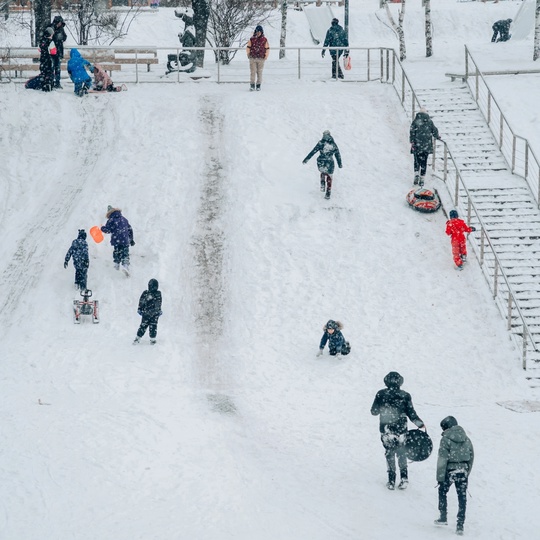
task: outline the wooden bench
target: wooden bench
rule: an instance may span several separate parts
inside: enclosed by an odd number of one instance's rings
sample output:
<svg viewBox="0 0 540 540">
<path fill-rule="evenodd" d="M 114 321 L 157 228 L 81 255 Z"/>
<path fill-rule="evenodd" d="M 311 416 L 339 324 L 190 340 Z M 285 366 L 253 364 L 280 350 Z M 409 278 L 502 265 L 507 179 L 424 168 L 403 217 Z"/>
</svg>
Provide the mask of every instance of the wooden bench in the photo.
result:
<svg viewBox="0 0 540 540">
<path fill-rule="evenodd" d="M 119 64 L 135 64 L 139 65 L 142 64 L 147 66 L 147 72 L 149 72 L 151 64 L 158 64 L 159 62 L 156 49 L 126 49 L 114 49 L 114 61 Z"/>
<path fill-rule="evenodd" d="M 486 71 L 480 72 L 483 76 L 494 75 L 508 75 L 531 74 L 540 74 L 540 69 L 517 69 L 515 70 L 506 70 L 490 71 Z M 446 73 L 445 76 L 449 77 L 453 83 L 456 79 L 460 79 L 464 82 L 466 81 L 467 75 L 465 74 Z M 469 73 L 468 77 L 473 77 L 477 74 L 475 71 Z"/>
</svg>

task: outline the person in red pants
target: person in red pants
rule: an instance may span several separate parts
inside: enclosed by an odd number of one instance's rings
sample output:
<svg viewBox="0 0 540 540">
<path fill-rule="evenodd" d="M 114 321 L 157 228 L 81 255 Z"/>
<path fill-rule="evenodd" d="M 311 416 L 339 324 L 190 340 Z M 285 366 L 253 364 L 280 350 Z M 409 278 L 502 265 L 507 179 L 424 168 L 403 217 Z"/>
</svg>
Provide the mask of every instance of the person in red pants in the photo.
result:
<svg viewBox="0 0 540 540">
<path fill-rule="evenodd" d="M 467 225 L 462 219 L 460 219 L 456 210 L 451 210 L 449 215 L 450 219 L 446 222 L 446 234 L 450 236 L 451 240 L 453 259 L 458 270 L 462 270 L 463 264 L 467 259 L 467 250 L 465 233 L 474 232 L 476 229 Z"/>
</svg>

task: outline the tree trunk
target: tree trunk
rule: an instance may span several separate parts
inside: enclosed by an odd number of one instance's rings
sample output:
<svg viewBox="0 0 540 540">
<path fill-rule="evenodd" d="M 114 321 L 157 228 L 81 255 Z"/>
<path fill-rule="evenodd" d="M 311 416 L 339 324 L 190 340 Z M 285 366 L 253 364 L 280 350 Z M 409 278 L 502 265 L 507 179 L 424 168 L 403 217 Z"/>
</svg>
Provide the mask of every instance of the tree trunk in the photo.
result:
<svg viewBox="0 0 540 540">
<path fill-rule="evenodd" d="M 280 42 L 280 46 L 279 59 L 284 59 L 286 52 L 284 48 L 286 44 L 286 36 L 287 14 L 287 0 L 283 0 L 281 8 L 281 27 Z"/>
<path fill-rule="evenodd" d="M 382 5 L 385 9 L 390 23 L 393 29 L 397 35 L 399 40 L 400 48 L 400 60 L 403 61 L 406 57 L 406 53 L 405 38 L 403 28 L 403 23 L 405 8 L 405 0 L 402 0 L 402 6 L 399 12 L 399 25 L 395 22 L 389 7 L 388 4 L 388 0 L 382 0 Z"/>
<path fill-rule="evenodd" d="M 35 26 L 35 41 L 34 46 L 38 46 L 43 31 L 47 25 L 51 23 L 51 0 L 34 0 Z"/>
<path fill-rule="evenodd" d="M 206 47 L 208 22 L 210 13 L 210 4 L 209 0 L 192 0 L 192 7 L 194 14 L 194 25 L 196 33 L 196 47 Z M 196 51 L 196 63 L 197 67 L 204 67 L 204 51 Z"/>
<path fill-rule="evenodd" d="M 533 60 L 537 60 L 540 56 L 540 0 L 536 0 L 535 21 L 534 45 Z"/>
<path fill-rule="evenodd" d="M 431 31 L 432 27 L 431 20 L 431 15 L 430 0 L 424 0 L 425 14 L 425 27 L 426 49 L 426 57 L 431 57 L 433 53 L 432 35 Z"/>
</svg>

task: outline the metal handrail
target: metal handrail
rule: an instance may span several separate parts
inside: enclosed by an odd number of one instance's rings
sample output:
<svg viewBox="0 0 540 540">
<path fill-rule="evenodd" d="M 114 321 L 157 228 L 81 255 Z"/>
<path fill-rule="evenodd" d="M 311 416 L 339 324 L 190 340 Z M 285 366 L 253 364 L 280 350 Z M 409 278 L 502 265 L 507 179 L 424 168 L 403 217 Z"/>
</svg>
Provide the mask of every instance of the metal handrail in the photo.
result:
<svg viewBox="0 0 540 540">
<path fill-rule="evenodd" d="M 538 208 L 540 208 L 540 161 L 526 138 L 515 133 L 490 89 L 485 78 L 469 50 L 465 44 L 465 78 L 467 85 L 496 140 L 497 144 L 513 174 L 525 179 Z M 494 121 L 494 116 L 498 116 L 498 122 Z M 494 115 L 493 107 L 498 115 Z M 469 69 L 471 61 L 473 68 Z M 470 83 L 472 78 L 475 83 Z M 481 94 L 485 93 L 485 97 Z"/>
<path fill-rule="evenodd" d="M 459 168 L 446 142 L 441 140 L 443 145 L 442 167 L 442 178 L 455 207 L 459 209 L 462 215 L 466 215 L 469 224 L 473 218 L 480 230 L 480 242 L 475 237 L 471 237 L 471 245 L 477 257 L 484 276 L 503 315 L 506 319 L 508 331 L 512 331 L 512 317 L 516 312 L 522 326 L 521 343 L 522 367 L 527 370 L 527 349 L 529 344 L 535 352 L 539 351 L 520 308 L 515 294 L 498 256 L 493 243 L 461 175 Z M 393 76 L 385 81 L 393 85 L 406 113 L 410 111 L 413 119 L 416 110 L 421 108 L 421 104 L 413 88 L 395 51 L 391 49 L 393 54 L 391 59 Z M 493 276 L 490 275 L 486 262 L 486 248 L 490 252 L 493 259 Z M 499 289 L 503 282 L 509 297 L 505 303 L 500 297 Z M 432 168 L 435 169 L 437 149 L 437 141 L 435 141 L 432 164 Z M 455 172 L 455 185 L 450 188 L 449 183 L 449 176 Z M 401 72 L 396 79 L 396 67 Z M 410 100 L 404 99 L 410 95 Z M 518 337 L 513 332 L 513 336 Z"/>
</svg>

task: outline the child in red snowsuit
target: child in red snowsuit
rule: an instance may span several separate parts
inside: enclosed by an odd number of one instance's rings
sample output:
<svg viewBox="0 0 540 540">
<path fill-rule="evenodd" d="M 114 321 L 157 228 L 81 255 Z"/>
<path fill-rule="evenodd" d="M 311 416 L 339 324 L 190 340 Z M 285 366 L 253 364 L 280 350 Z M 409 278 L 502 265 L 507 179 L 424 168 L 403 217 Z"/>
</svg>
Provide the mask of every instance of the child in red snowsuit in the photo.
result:
<svg viewBox="0 0 540 540">
<path fill-rule="evenodd" d="M 463 262 L 465 262 L 467 258 L 466 238 L 465 233 L 475 232 L 475 227 L 470 227 L 461 219 L 460 219 L 456 210 L 452 210 L 449 215 L 450 219 L 446 222 L 446 234 L 450 236 L 451 240 L 453 259 L 459 271 L 463 268 Z"/>
</svg>

